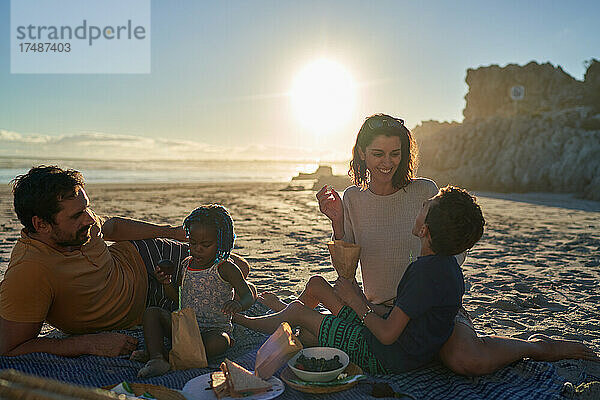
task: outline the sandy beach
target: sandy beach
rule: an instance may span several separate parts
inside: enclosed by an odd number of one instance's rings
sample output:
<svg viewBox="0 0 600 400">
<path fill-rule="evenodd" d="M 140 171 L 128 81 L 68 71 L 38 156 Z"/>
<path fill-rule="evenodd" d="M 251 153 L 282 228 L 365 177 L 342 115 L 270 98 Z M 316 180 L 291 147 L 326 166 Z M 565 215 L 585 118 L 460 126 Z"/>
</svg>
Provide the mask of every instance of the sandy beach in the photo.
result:
<svg viewBox="0 0 600 400">
<path fill-rule="evenodd" d="M 544 333 L 582 341 L 598 350 L 600 346 L 600 314 L 597 307 L 600 302 L 600 203 L 577 199 L 570 195 L 480 193 L 479 197 L 487 222 L 485 234 L 469 255 L 463 267 L 467 289 L 463 304 L 473 317 L 476 328 L 483 333 L 525 338 L 534 333 Z M 329 220 L 319 213 L 313 190 L 282 191 L 286 183 L 227 183 L 220 184 L 91 184 L 87 186 L 93 209 L 101 215 L 125 216 L 160 223 L 179 224 L 189 211 L 202 203 L 217 202 L 229 208 L 234 220 L 237 237 L 235 251 L 248 259 L 252 267 L 250 278 L 260 289 L 274 291 L 284 298 L 296 297 L 311 274 L 321 274 L 331 280 L 335 279 L 326 244 L 330 234 Z M 19 236 L 21 227 L 13 211 L 10 189 L 7 184 L 0 190 L 0 275 L 4 274 L 14 242 Z"/>
</svg>

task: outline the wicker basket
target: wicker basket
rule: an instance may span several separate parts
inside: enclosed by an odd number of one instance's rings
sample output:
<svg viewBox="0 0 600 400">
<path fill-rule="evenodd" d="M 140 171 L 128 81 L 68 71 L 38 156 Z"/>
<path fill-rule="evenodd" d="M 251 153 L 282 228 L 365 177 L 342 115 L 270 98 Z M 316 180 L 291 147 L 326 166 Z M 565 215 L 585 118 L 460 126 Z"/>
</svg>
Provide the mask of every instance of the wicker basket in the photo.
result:
<svg viewBox="0 0 600 400">
<path fill-rule="evenodd" d="M 24 373 L 11 369 L 5 369 L 0 372 L 0 399 L 6 399 L 59 400 L 115 400 L 114 394 L 102 389 L 87 387 L 79 385 L 75 385 L 53 379 L 46 378 Z"/>
<path fill-rule="evenodd" d="M 179 392 L 160 385 L 156 385 L 139 383 L 128 383 L 131 388 L 134 392 L 136 396 L 141 396 L 145 391 L 160 400 L 186 400 L 186 398 Z M 119 384 L 107 386 L 103 388 L 105 389 L 110 390 Z"/>
</svg>

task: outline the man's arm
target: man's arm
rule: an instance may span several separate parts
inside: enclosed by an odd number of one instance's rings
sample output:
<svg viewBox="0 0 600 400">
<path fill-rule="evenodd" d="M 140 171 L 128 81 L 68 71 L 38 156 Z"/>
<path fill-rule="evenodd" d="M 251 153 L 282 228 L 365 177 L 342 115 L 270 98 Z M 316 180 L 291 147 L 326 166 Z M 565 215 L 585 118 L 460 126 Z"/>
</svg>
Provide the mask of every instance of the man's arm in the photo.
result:
<svg viewBox="0 0 600 400">
<path fill-rule="evenodd" d="M 43 323 L 25 323 L 8 321 L 0 317 L 0 355 L 7 356 L 15 356 L 37 352 L 41 352 L 64 356 L 76 356 L 86 354 L 111 357 L 130 353 L 137 347 L 137 339 L 127 335 L 106 332 L 104 333 L 74 336 L 62 339 L 38 338 Z"/>
<path fill-rule="evenodd" d="M 183 227 L 184 226 L 159 225 L 142 221 L 127 218 L 117 217 L 112 217 L 105 221 L 102 227 L 103 236 L 105 240 L 114 241 L 137 240 L 156 238 L 168 238 L 183 241 L 187 241 Z"/>
</svg>

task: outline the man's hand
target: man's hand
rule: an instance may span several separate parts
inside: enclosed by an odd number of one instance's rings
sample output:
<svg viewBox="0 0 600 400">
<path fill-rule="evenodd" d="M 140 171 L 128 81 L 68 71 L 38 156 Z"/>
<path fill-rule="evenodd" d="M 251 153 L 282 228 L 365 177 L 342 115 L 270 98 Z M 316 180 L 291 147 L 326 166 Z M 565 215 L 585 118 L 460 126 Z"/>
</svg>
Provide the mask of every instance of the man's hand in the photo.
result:
<svg viewBox="0 0 600 400">
<path fill-rule="evenodd" d="M 169 237 L 173 239 L 177 240 L 181 242 L 188 242 L 189 240 L 186 235 L 185 228 L 184 230 L 183 225 L 178 225 L 180 226 L 172 226 L 168 229 L 170 229 L 170 233 Z"/>
<path fill-rule="evenodd" d="M 118 333 L 105 332 L 97 334 L 85 335 L 73 338 L 78 340 L 85 354 L 109 357 L 115 357 L 121 355 L 127 355 L 136 349 L 138 341 L 137 339 L 131 336 Z"/>
</svg>

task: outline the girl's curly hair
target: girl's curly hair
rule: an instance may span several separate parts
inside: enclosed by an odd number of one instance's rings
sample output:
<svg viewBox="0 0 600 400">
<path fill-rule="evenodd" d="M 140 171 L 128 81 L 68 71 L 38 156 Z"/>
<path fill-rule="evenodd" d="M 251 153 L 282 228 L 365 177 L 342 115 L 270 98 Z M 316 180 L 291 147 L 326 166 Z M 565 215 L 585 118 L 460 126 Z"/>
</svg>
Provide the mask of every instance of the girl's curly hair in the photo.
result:
<svg viewBox="0 0 600 400">
<path fill-rule="evenodd" d="M 228 258 L 233 248 L 235 237 L 232 218 L 226 208 L 217 204 L 209 204 L 197 208 L 188 215 L 184 220 L 183 225 L 188 239 L 190 235 L 190 227 L 195 224 L 199 224 L 203 226 L 214 227 L 217 235 L 217 249 L 216 260 L 224 260 Z"/>
</svg>

